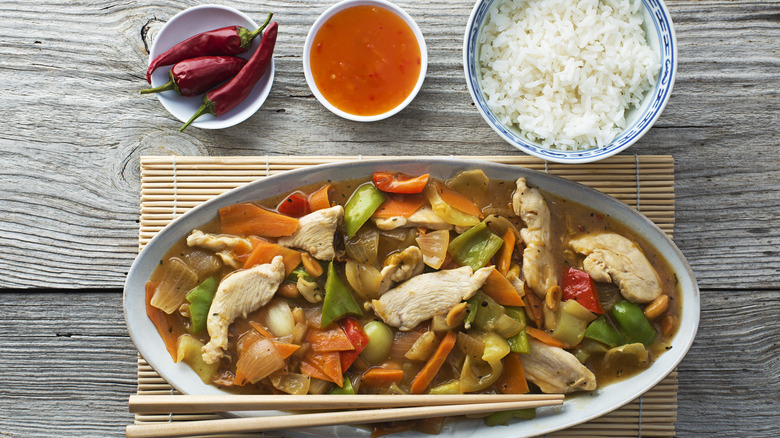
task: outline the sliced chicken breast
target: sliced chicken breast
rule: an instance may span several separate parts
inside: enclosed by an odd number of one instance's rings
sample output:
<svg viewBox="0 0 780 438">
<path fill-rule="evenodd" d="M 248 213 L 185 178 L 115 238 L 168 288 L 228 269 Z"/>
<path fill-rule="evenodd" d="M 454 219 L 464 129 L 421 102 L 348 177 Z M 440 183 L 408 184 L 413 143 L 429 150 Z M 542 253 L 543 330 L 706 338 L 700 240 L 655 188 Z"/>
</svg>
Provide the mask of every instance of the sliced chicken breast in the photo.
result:
<svg viewBox="0 0 780 438">
<path fill-rule="evenodd" d="M 209 342 L 202 348 L 202 357 L 205 362 L 211 364 L 219 360 L 223 355 L 228 343 L 228 328 L 233 321 L 240 316 L 244 318 L 250 313 L 258 309 L 268 303 L 274 295 L 285 277 L 285 268 L 282 256 L 276 256 L 271 263 L 258 265 L 246 270 L 237 271 L 224 278 L 219 285 L 209 310 L 207 321 L 207 328 L 210 338 Z"/>
<path fill-rule="evenodd" d="M 596 376 L 572 354 L 561 348 L 548 345 L 533 339 L 529 339 L 529 353 L 522 355 L 523 368 L 527 379 L 536 385 L 545 393 L 568 393 L 578 391 L 590 391 L 596 388 Z"/>
<path fill-rule="evenodd" d="M 196 229 L 191 232 L 187 239 L 187 245 L 191 247 L 195 246 L 211 250 L 217 252 L 232 249 L 239 245 L 244 245 L 248 248 L 250 248 L 251 244 L 248 239 L 241 238 L 236 236 L 224 235 L 220 235 L 205 233 Z"/>
<path fill-rule="evenodd" d="M 495 269 L 493 266 L 482 268 L 474 272 L 471 267 L 465 266 L 460 268 L 433 272 L 416 276 L 385 293 L 377 300 L 372 300 L 372 306 L 376 314 L 381 317 L 384 322 L 403 331 L 407 331 L 412 329 L 422 322 L 431 319 L 434 315 L 446 314 L 452 307 L 469 298 L 482 286 L 490 273 Z"/>
<path fill-rule="evenodd" d="M 334 258 L 335 252 L 333 244 L 337 226 L 344 216 L 344 210 L 341 204 L 333 207 L 316 211 L 300 218 L 298 229 L 290 236 L 280 238 L 277 243 L 282 246 L 300 249 L 308 252 L 317 259 L 330 261 Z"/>
<path fill-rule="evenodd" d="M 520 234 L 525 246 L 522 267 L 523 276 L 530 289 L 538 296 L 543 298 L 549 289 L 558 284 L 558 274 L 555 261 L 552 252 L 552 244 L 550 211 L 544 198 L 538 190 L 527 186 L 525 178 L 519 178 L 516 183 L 517 188 L 513 196 L 513 210 L 525 223 L 527 227 L 520 230 Z"/>
<path fill-rule="evenodd" d="M 428 206 L 423 206 L 411 215 L 407 217 L 400 216 L 387 218 L 379 218 L 373 219 L 378 229 L 384 231 L 393 230 L 399 228 L 410 228 L 419 227 L 431 230 L 449 230 L 454 227 L 442 219 Z"/>
<path fill-rule="evenodd" d="M 408 280 L 422 273 L 425 266 L 422 252 L 418 246 L 410 246 L 402 251 L 392 254 L 386 258 L 383 269 L 380 274 L 381 276 L 380 284 L 377 293 L 380 296 L 390 289 L 394 285 Z"/>
<path fill-rule="evenodd" d="M 656 299 L 662 292 L 660 277 L 640 248 L 632 241 L 616 233 L 602 233 L 577 236 L 569 241 L 569 246 L 576 252 L 587 256 L 583 262 L 583 268 L 598 282 L 611 282 L 618 286 L 624 298 L 631 302 L 638 303 L 648 303 Z"/>
</svg>

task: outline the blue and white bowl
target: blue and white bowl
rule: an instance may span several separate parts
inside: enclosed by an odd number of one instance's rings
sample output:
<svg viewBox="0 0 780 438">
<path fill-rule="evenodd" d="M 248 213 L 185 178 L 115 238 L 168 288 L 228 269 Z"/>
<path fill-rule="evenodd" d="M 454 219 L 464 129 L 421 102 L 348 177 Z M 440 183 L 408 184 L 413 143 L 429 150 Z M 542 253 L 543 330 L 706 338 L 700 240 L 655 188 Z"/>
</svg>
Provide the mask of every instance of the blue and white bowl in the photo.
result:
<svg viewBox="0 0 780 438">
<path fill-rule="evenodd" d="M 649 46 L 659 53 L 660 69 L 655 86 L 646 94 L 639 107 L 626 111 L 626 128 L 610 143 L 602 147 L 576 151 L 566 151 L 547 148 L 522 136 L 518 128 L 505 125 L 489 110 L 480 82 L 481 76 L 479 68 L 479 36 L 490 10 L 500 5 L 506 0 L 478 0 L 473 9 L 468 21 L 464 41 L 464 51 L 463 56 L 465 74 L 469 91 L 476 106 L 487 123 L 505 140 L 525 153 L 550 161 L 564 163 L 585 163 L 600 160 L 625 150 L 645 134 L 657 120 L 670 98 L 676 74 L 678 60 L 676 36 L 668 9 L 662 0 L 641 0 L 645 31 Z"/>
</svg>

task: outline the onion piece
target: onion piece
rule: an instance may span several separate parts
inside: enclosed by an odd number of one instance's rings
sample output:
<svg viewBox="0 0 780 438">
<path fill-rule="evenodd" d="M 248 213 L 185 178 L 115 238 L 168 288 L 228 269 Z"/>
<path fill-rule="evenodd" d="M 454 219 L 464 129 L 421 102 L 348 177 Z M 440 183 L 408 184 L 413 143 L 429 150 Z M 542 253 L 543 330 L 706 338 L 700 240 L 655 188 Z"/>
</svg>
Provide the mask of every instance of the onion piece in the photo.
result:
<svg viewBox="0 0 780 438">
<path fill-rule="evenodd" d="M 449 243 L 449 230 L 439 230 L 426 233 L 417 237 L 416 240 L 423 254 L 423 260 L 425 264 L 434 269 L 439 269 L 445 260 Z"/>
<path fill-rule="evenodd" d="M 379 240 L 379 235 L 376 229 L 372 228 L 365 228 L 359 232 L 356 236 L 350 239 L 345 242 L 345 250 L 348 257 L 362 264 L 374 264 L 377 259 Z"/>
<path fill-rule="evenodd" d="M 198 283 L 198 275 L 184 262 L 177 258 L 170 258 L 163 277 L 158 286 L 150 302 L 151 305 L 162 310 L 168 314 L 171 314 L 178 309 L 181 304 L 185 302 L 185 297 L 189 291 L 193 289 Z"/>
<path fill-rule="evenodd" d="M 361 264 L 349 259 L 345 266 L 345 274 L 349 284 L 358 295 L 365 299 L 371 299 L 378 298 L 377 293 L 382 277 L 380 271 L 372 265 Z"/>
<path fill-rule="evenodd" d="M 399 360 L 405 356 L 405 355 L 423 333 L 415 330 L 415 331 L 404 332 L 400 331 L 395 333 L 393 342 L 390 351 L 390 357 L 395 360 Z"/>
<path fill-rule="evenodd" d="M 272 373 L 284 367 L 285 363 L 281 355 L 271 341 L 266 338 L 263 338 L 256 341 L 243 352 L 236 364 L 236 381 L 246 380 L 251 383 L 255 383 L 268 376 Z"/>
<path fill-rule="evenodd" d="M 204 280 L 214 274 L 222 267 L 222 263 L 218 257 L 208 252 L 200 250 L 193 250 L 184 255 L 184 260 L 193 270 L 199 274 L 200 280 Z"/>
<path fill-rule="evenodd" d="M 288 394 L 299 395 L 304 395 L 308 393 L 311 385 L 311 379 L 309 376 L 297 373 L 286 373 L 282 371 L 278 371 L 273 373 L 268 377 L 273 387 Z"/>
</svg>

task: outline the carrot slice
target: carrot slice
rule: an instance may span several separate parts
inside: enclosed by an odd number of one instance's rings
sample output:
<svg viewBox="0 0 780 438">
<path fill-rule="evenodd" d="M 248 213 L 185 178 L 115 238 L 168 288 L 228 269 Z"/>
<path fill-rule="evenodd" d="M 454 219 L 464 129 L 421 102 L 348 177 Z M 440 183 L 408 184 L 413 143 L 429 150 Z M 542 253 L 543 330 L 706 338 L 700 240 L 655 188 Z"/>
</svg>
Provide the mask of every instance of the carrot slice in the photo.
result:
<svg viewBox="0 0 780 438">
<path fill-rule="evenodd" d="M 255 321 L 250 320 L 249 325 L 264 337 L 268 338 L 272 338 L 275 336 L 269 332 L 263 325 Z"/>
<path fill-rule="evenodd" d="M 336 384 L 340 387 L 343 386 L 343 376 L 341 366 L 340 356 L 338 351 L 318 352 L 310 351 L 304 359 L 320 371 L 327 377 L 324 379 L 332 382 Z"/>
<path fill-rule="evenodd" d="M 387 198 L 385 202 L 376 210 L 372 216 L 376 218 L 405 217 L 411 216 L 415 212 L 424 205 L 427 200 L 423 194 L 386 194 Z"/>
<path fill-rule="evenodd" d="M 264 237 L 277 237 L 288 236 L 294 233 L 298 227 L 298 219 L 283 215 L 260 207 L 252 203 L 242 203 L 225 207 L 219 209 L 220 220 L 223 233 L 248 236 L 253 235 Z"/>
<path fill-rule="evenodd" d="M 404 376 L 403 370 L 399 369 L 375 368 L 371 368 L 364 373 L 361 378 L 361 385 L 370 388 L 381 388 L 390 386 L 393 383 L 400 383 Z"/>
<path fill-rule="evenodd" d="M 275 243 L 269 242 L 259 238 L 250 237 L 253 247 L 252 251 L 246 259 L 243 268 L 246 269 L 256 265 L 269 263 L 278 255 L 282 256 L 286 271 L 285 275 L 289 275 L 302 261 L 302 252 L 279 245 Z"/>
<path fill-rule="evenodd" d="M 354 346 L 340 326 L 335 325 L 326 330 L 311 328 L 307 331 L 306 341 L 310 343 L 312 350 L 316 352 L 333 352 L 354 350 Z"/>
<path fill-rule="evenodd" d="M 459 193 L 444 186 L 437 181 L 435 181 L 436 188 L 445 203 L 454 208 L 472 216 L 481 217 L 482 215 L 481 211 L 474 202 Z"/>
<path fill-rule="evenodd" d="M 289 357 L 299 349 L 301 345 L 286 343 L 279 342 L 272 340 L 272 342 L 279 352 L 283 359 L 287 359 Z"/>
<path fill-rule="evenodd" d="M 511 264 L 511 259 L 516 241 L 516 237 L 514 233 L 511 229 L 508 229 L 503 238 L 503 245 L 499 251 L 496 266 L 498 270 L 502 275 L 506 276 Z"/>
<path fill-rule="evenodd" d="M 570 346 L 554 338 L 549 334 L 546 331 L 531 327 L 526 327 L 526 331 L 528 335 L 542 342 L 551 346 L 562 348 L 568 348 Z"/>
<path fill-rule="evenodd" d="M 529 392 L 529 387 L 527 382 L 522 364 L 521 358 L 519 353 L 511 353 L 503 359 L 503 370 L 501 376 L 497 382 L 497 386 L 500 391 L 505 394 L 524 394 Z"/>
<path fill-rule="evenodd" d="M 445 361 L 448 355 L 454 346 L 457 338 L 454 332 L 448 331 L 434 353 L 415 377 L 410 388 L 411 392 L 415 394 L 422 394 L 431 383 Z"/>
<path fill-rule="evenodd" d="M 309 206 L 312 212 L 322 209 L 329 208 L 331 207 L 329 197 L 330 184 L 326 184 L 326 185 L 322 187 L 314 192 L 309 196 Z"/>
<path fill-rule="evenodd" d="M 504 306 L 525 306 L 523 299 L 511 283 L 506 277 L 496 270 L 493 270 L 486 279 L 482 287 L 483 292 L 489 296 L 498 303 Z"/>
<path fill-rule="evenodd" d="M 157 288 L 157 284 L 150 282 L 146 282 L 146 293 L 145 299 L 146 307 L 146 312 L 148 317 L 153 323 L 161 337 L 165 345 L 166 349 L 169 353 L 175 362 L 177 359 L 177 339 L 183 332 L 175 328 L 176 326 L 169 323 L 165 312 L 151 305 L 151 300 Z"/>
<path fill-rule="evenodd" d="M 332 379 L 312 364 L 312 363 L 305 359 L 302 359 L 300 366 L 300 370 L 301 374 L 307 375 L 313 378 L 332 382 Z"/>
</svg>

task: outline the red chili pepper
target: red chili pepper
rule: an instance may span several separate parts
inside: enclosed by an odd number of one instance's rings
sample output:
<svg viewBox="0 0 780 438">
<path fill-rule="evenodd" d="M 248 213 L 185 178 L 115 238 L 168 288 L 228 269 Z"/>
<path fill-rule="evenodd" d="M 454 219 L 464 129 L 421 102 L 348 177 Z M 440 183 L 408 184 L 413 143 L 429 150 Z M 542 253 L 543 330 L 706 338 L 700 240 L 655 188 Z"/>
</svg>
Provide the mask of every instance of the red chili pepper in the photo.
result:
<svg viewBox="0 0 780 438">
<path fill-rule="evenodd" d="M 310 211 L 309 202 L 306 195 L 301 192 L 293 192 L 279 204 L 277 208 L 278 212 L 288 216 L 299 218 L 311 212 Z"/>
<path fill-rule="evenodd" d="M 594 313 L 603 314 L 604 312 L 597 293 L 596 287 L 594 282 L 588 273 L 574 268 L 569 268 L 565 274 L 562 283 L 562 301 L 566 301 L 570 299 L 576 300 L 580 305 Z"/>
<path fill-rule="evenodd" d="M 274 22 L 267 27 L 259 47 L 247 63 L 235 77 L 228 82 L 209 92 L 203 96 L 203 103 L 190 119 L 179 131 L 182 131 L 200 116 L 208 112 L 216 117 L 224 114 L 238 105 L 249 95 L 253 88 L 264 74 L 271 61 L 278 31 L 278 24 Z"/>
<path fill-rule="evenodd" d="M 339 324 L 350 341 L 354 345 L 354 350 L 342 351 L 340 353 L 342 371 L 345 372 L 357 358 L 362 351 L 367 346 L 369 339 L 363 330 L 362 325 L 354 318 L 348 317 L 339 321 Z"/>
<path fill-rule="evenodd" d="M 182 96 L 189 97 L 200 95 L 237 74 L 246 63 L 245 59 L 234 56 L 205 56 L 181 61 L 174 65 L 169 71 L 170 80 L 165 84 L 158 87 L 142 90 L 140 94 L 148 94 L 171 90 Z"/>
<path fill-rule="evenodd" d="M 429 174 L 421 175 L 417 177 L 412 177 L 406 174 L 399 172 L 394 173 L 378 171 L 373 174 L 373 181 L 377 188 L 384 192 L 395 193 L 404 193 L 406 194 L 421 193 L 428 182 Z"/>
<path fill-rule="evenodd" d="M 240 26 L 230 26 L 200 33 L 189 38 L 175 45 L 154 59 L 150 64 L 147 70 L 146 77 L 147 82 L 151 84 L 151 75 L 158 67 L 173 64 L 186 59 L 208 56 L 235 55 L 246 52 L 251 46 L 253 39 L 258 36 L 269 23 L 273 14 L 269 13 L 268 19 L 257 30 L 252 31 Z"/>
</svg>

